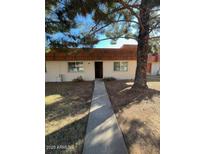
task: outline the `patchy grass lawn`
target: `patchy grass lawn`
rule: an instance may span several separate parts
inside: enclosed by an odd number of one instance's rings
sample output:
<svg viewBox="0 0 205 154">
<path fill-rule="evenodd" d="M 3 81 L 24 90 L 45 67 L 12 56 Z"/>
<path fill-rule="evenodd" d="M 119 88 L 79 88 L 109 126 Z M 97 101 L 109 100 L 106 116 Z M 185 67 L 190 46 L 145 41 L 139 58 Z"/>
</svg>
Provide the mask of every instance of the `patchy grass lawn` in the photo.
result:
<svg viewBox="0 0 205 154">
<path fill-rule="evenodd" d="M 50 154 L 50 153 L 54 154 L 63 153 L 69 153 L 78 154 L 82 152 L 83 145 L 86 128 L 89 110 L 90 108 L 92 94 L 93 88 L 93 82 L 65 82 L 63 83 L 46 83 L 45 86 L 45 131 L 46 153 Z"/>
<path fill-rule="evenodd" d="M 109 95 L 120 127 L 123 133 L 125 140 L 127 146 L 131 154 L 160 154 L 160 90 L 159 92 L 160 86 L 159 81 L 154 81 L 148 82 L 149 90 L 143 90 L 131 89 L 132 84 L 133 86 L 133 81 L 129 80 L 117 80 L 113 81 L 104 81 Z"/>
</svg>

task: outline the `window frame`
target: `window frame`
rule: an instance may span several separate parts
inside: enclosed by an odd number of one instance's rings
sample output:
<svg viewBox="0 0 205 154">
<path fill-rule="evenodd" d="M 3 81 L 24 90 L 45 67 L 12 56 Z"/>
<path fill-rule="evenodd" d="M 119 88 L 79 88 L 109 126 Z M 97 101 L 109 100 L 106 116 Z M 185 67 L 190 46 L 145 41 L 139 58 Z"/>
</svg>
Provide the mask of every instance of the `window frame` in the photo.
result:
<svg viewBox="0 0 205 154">
<path fill-rule="evenodd" d="M 80 73 L 84 72 L 84 64 L 83 61 L 71 61 L 67 63 L 68 67 L 68 72 L 75 73 Z M 70 65 L 69 67 L 69 63 L 74 63 L 74 68 L 76 69 L 77 67 L 77 71 L 71 70 Z M 83 70 L 79 70 L 79 68 L 82 68 Z M 77 65 L 82 65 L 82 67 L 81 67 Z M 77 63 L 81 63 L 82 64 L 77 64 Z"/>
<path fill-rule="evenodd" d="M 128 61 L 114 61 L 113 64 L 113 71 L 116 72 L 128 72 Z M 122 69 L 122 63 L 127 63 L 127 69 L 126 70 L 122 70 L 121 67 Z M 120 65 L 119 66 L 119 70 L 115 70 L 115 63 L 119 63 Z"/>
</svg>

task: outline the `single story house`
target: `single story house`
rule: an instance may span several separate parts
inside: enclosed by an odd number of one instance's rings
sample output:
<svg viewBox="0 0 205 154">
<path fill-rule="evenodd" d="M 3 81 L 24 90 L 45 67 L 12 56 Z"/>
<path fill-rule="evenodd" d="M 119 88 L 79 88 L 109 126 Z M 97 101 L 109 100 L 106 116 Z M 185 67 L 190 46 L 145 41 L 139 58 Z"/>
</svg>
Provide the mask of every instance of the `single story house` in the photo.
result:
<svg viewBox="0 0 205 154">
<path fill-rule="evenodd" d="M 113 77 L 117 79 L 133 79 L 135 76 L 135 72 L 137 63 L 136 59 L 137 45 L 125 45 L 118 49 L 112 48 L 104 48 L 82 49 L 77 48 L 67 49 L 56 49 L 49 52 L 45 55 L 46 62 L 45 67 L 46 67 L 45 80 L 47 82 L 52 82 L 71 81 L 76 78 L 81 77 L 85 80 L 95 80 L 95 78 L 106 78 Z M 159 55 L 149 55 L 148 58 L 147 73 L 151 75 L 158 75 L 160 67 L 159 59 Z M 65 52 L 68 51 L 70 52 Z"/>
</svg>

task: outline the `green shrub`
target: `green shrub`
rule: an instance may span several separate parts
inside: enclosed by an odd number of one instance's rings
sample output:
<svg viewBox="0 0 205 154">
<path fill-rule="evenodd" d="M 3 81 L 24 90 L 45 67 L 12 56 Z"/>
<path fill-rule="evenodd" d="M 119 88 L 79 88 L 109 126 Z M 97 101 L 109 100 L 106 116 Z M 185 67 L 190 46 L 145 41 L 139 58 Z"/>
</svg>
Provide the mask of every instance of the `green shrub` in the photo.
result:
<svg viewBox="0 0 205 154">
<path fill-rule="evenodd" d="M 81 77 L 83 76 L 80 76 L 72 80 L 74 82 L 81 82 L 85 80 Z"/>
<path fill-rule="evenodd" d="M 105 81 L 113 81 L 117 79 L 113 77 L 112 77 L 107 77 L 102 79 Z"/>
</svg>

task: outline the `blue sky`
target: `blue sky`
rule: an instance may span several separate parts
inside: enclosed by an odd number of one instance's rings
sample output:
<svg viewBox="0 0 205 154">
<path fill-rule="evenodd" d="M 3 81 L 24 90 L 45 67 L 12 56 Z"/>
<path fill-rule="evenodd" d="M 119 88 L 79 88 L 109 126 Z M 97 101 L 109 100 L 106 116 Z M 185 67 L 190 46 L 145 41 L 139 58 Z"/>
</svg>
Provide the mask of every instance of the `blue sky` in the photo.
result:
<svg viewBox="0 0 205 154">
<path fill-rule="evenodd" d="M 78 25 L 78 28 L 73 29 L 72 28 L 70 32 L 75 35 L 76 35 L 80 34 L 81 30 L 83 32 L 87 32 L 89 31 L 91 27 L 95 25 L 93 20 L 92 19 L 92 14 L 89 14 L 85 17 L 78 15 L 75 17 L 75 21 Z M 108 40 L 100 41 L 98 44 L 94 45 L 94 48 L 119 48 L 125 44 L 132 44 L 137 45 L 137 41 L 132 39 L 127 39 L 121 38 L 117 40 L 116 44 L 111 44 L 111 40 Z M 64 35 L 60 32 L 53 35 L 52 36 L 53 39 L 62 40 L 69 40 L 69 38 L 64 36 Z M 135 28 L 131 28 L 131 30 L 133 33 L 137 33 L 137 29 Z M 105 35 L 99 35 L 99 39 L 103 39 L 106 38 Z M 137 21 L 137 19 L 132 19 L 135 20 Z M 159 35 L 158 31 L 157 34 L 158 35 Z"/>
<path fill-rule="evenodd" d="M 125 44 L 137 44 L 137 41 L 132 39 L 127 39 L 129 40 L 121 38 L 117 40 L 116 44 L 111 44 L 111 40 L 107 40 L 101 41 L 93 47 L 96 48 L 119 48 Z M 88 27 L 93 25 L 93 23 L 91 15 L 87 15 L 86 17 L 78 16 L 77 16 L 75 20 L 85 26 L 83 26 L 84 29 L 83 30 L 87 29 L 85 28 L 90 28 Z M 100 36 L 100 38 L 103 38 L 103 36 Z"/>
<path fill-rule="evenodd" d="M 125 44 L 133 44 L 137 45 L 137 41 L 132 39 L 125 39 L 121 38 L 117 40 L 116 44 L 111 44 L 111 41 L 110 40 L 100 41 L 98 44 L 94 45 L 94 48 L 119 48 Z M 63 34 L 61 33 L 57 33 L 53 35 L 53 38 L 58 39 L 65 38 Z"/>
<path fill-rule="evenodd" d="M 127 39 L 120 38 L 116 43 L 117 44 L 111 44 L 111 40 L 108 40 L 100 41 L 98 44 L 94 45 L 94 48 L 119 48 L 125 44 L 137 44 L 137 41 L 132 39 L 127 40 Z M 75 21 L 82 25 L 82 29 L 81 29 L 82 31 L 88 29 L 89 29 L 90 26 L 94 25 L 92 19 L 91 15 L 87 15 L 86 17 L 78 16 L 77 16 L 75 20 L 77 20 Z M 80 30 L 73 30 L 74 34 L 75 33 Z M 100 38 L 103 38 L 103 36 L 100 36 Z"/>
<path fill-rule="evenodd" d="M 119 39 L 118 40 L 116 44 L 114 44 L 114 45 L 110 43 L 110 40 L 102 41 L 95 45 L 94 47 L 97 48 L 120 48 L 122 45 L 127 44 L 133 44 L 137 45 L 137 41 L 132 39 L 127 39 L 129 40 L 121 38 Z"/>
<path fill-rule="evenodd" d="M 78 16 L 76 16 L 75 20 L 77 24 L 78 22 L 79 28 L 77 29 L 71 29 L 71 33 L 74 34 L 78 34 L 82 31 L 84 31 L 89 30 L 91 26 L 94 26 L 94 23 L 92 19 L 91 15 L 87 15 L 86 17 Z M 111 44 L 111 40 L 108 40 L 100 41 L 98 44 L 94 45 L 94 48 L 119 48 L 125 44 L 135 44 L 136 46 L 137 42 L 138 41 L 131 39 L 127 39 L 121 38 L 117 40 L 116 44 Z M 59 32 L 60 33 L 53 34 L 52 37 L 54 39 L 61 40 L 65 40 L 68 38 L 63 35 L 63 34 Z M 101 39 L 106 37 L 102 35 L 101 35 L 98 37 Z"/>
</svg>

